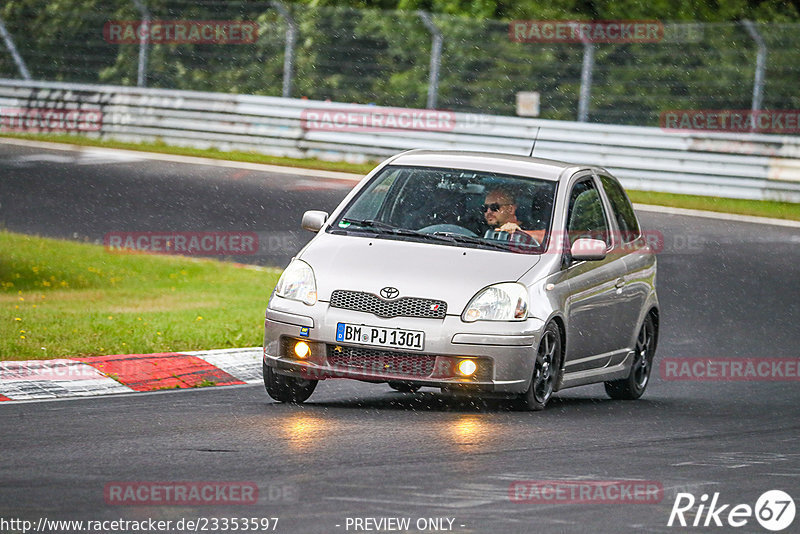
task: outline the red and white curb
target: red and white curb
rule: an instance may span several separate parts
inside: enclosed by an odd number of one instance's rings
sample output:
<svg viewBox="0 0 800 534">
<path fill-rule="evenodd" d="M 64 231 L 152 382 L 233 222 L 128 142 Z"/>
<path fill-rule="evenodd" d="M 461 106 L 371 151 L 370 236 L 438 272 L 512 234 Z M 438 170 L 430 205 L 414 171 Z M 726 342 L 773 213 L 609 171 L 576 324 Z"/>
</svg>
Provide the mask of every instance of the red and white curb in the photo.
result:
<svg viewBox="0 0 800 534">
<path fill-rule="evenodd" d="M 262 378 L 261 362 L 262 348 L 249 348 L 170 353 L 115 355 L 80 358 L 22 361 L 0 361 L 0 401 L 34 400 L 70 397 L 80 397 L 172 389 L 210 386 L 237 385 L 260 382 Z"/>
</svg>

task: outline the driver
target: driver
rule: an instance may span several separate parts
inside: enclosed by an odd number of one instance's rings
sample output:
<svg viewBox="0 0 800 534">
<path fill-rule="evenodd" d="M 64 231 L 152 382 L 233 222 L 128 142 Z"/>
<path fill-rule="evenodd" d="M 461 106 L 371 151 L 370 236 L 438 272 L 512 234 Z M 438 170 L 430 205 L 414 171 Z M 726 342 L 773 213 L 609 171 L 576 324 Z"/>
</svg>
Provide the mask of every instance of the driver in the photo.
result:
<svg viewBox="0 0 800 534">
<path fill-rule="evenodd" d="M 485 220 L 489 225 L 497 230 L 512 233 L 517 230 L 521 230 L 516 214 L 517 206 L 513 196 L 507 189 L 497 188 L 488 192 L 485 198 L 485 202 L 482 207 Z"/>
<path fill-rule="evenodd" d="M 484 203 L 482 207 L 485 221 L 493 228 L 497 231 L 503 231 L 512 234 L 517 231 L 523 232 L 531 236 L 540 242 L 544 239 L 544 231 L 527 231 L 522 229 L 516 214 L 517 206 L 514 196 L 509 190 L 502 188 L 496 188 L 487 192 Z"/>
</svg>

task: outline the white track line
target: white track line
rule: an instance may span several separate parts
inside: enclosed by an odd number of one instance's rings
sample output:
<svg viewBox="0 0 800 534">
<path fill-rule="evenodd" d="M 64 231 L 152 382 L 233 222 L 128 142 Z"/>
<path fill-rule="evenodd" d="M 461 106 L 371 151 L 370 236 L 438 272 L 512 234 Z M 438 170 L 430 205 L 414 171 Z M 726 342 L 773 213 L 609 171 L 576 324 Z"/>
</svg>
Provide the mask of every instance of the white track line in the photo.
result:
<svg viewBox="0 0 800 534">
<path fill-rule="evenodd" d="M 763 224 L 793 228 L 800 228 L 800 221 L 734 214 L 690 209 L 641 204 L 634 204 L 635 210 L 666 214 L 708 218 L 727 221 Z"/>
<path fill-rule="evenodd" d="M 291 175 L 332 179 L 353 182 L 361 181 L 363 175 L 352 173 L 283 166 L 207 158 L 111 148 L 56 143 L 12 138 L 0 138 L 0 144 L 4 144 L 54 150 L 86 152 L 111 156 L 115 154 L 150 160 L 228 168 L 234 168 Z"/>
</svg>

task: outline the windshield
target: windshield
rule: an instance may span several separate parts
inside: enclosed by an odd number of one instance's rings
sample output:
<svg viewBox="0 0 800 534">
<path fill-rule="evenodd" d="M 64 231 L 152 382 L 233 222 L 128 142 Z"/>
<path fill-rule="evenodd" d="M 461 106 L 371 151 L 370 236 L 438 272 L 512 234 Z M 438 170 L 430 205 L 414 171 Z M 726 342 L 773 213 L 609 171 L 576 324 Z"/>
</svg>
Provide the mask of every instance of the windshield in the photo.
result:
<svg viewBox="0 0 800 534">
<path fill-rule="evenodd" d="M 556 183 L 552 181 L 468 170 L 394 166 L 387 166 L 355 197 L 337 219 L 332 222 L 332 233 L 365 234 L 393 239 L 432 241 L 440 244 L 495 249 L 518 253 L 536 254 L 543 252 L 550 231 L 551 217 Z"/>
</svg>

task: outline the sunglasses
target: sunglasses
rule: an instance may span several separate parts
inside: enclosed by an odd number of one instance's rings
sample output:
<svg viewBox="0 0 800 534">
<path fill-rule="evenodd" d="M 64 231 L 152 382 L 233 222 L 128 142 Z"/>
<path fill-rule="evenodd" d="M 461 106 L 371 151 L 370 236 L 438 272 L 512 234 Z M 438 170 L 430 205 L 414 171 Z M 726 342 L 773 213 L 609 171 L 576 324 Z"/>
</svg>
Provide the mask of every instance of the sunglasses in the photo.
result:
<svg viewBox="0 0 800 534">
<path fill-rule="evenodd" d="M 482 207 L 482 212 L 486 212 L 488 210 L 495 212 L 499 211 L 500 207 L 510 205 L 512 204 L 509 204 L 492 203 L 490 204 L 483 204 Z"/>
</svg>

